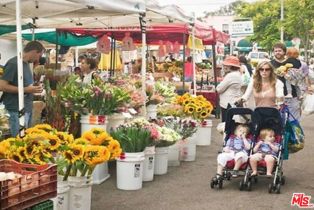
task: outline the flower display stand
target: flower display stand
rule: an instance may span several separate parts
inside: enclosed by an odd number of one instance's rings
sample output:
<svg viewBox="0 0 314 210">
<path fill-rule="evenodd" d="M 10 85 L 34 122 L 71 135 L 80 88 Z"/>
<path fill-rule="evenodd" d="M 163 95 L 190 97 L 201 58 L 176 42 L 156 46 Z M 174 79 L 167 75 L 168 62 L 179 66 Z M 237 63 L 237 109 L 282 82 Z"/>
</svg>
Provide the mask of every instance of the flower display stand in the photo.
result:
<svg viewBox="0 0 314 210">
<path fill-rule="evenodd" d="M 168 157 L 168 166 L 179 166 L 180 164 L 180 146 L 179 142 L 177 142 L 173 145 L 169 146 Z"/>
<path fill-rule="evenodd" d="M 146 147 L 145 152 L 144 150 L 145 158 L 144 162 L 143 177 L 143 181 L 153 181 L 154 175 L 154 171 L 155 153 L 155 146 L 150 146 L 152 147 Z"/>
<path fill-rule="evenodd" d="M 51 200 L 53 200 L 53 205 L 55 210 L 68 210 L 69 208 L 69 195 L 70 187 L 67 181 L 62 181 L 62 180 L 61 176 L 60 179 L 58 176 L 57 189 L 57 197 Z"/>
<path fill-rule="evenodd" d="M 212 124 L 212 120 L 204 120 L 199 126 L 196 133 L 196 145 L 201 146 L 206 146 L 211 144 L 211 134 Z"/>
<path fill-rule="evenodd" d="M 117 188 L 123 190 L 137 190 L 142 188 L 143 176 L 143 168 L 145 156 L 144 158 L 144 152 L 139 152 L 137 153 L 125 153 L 118 158 L 117 159 L 117 164 L 116 168 L 117 172 Z"/>
<path fill-rule="evenodd" d="M 168 165 L 168 157 L 169 147 L 156 147 L 155 159 L 154 172 L 155 175 L 162 175 L 167 173 Z"/>
<path fill-rule="evenodd" d="M 193 136 L 185 140 L 183 140 L 181 141 L 180 154 L 180 160 L 185 161 L 195 161 L 196 157 L 196 140 L 195 136 Z"/>
<path fill-rule="evenodd" d="M 84 132 L 89 130 L 93 128 L 101 128 L 105 130 L 107 130 L 108 120 L 107 116 L 101 115 L 82 115 L 81 118 L 80 123 L 81 121 L 81 133 L 83 134 Z M 93 183 L 96 184 L 100 184 L 106 180 L 110 177 L 110 174 L 108 172 L 108 166 L 107 162 L 105 162 L 101 164 L 98 164 L 95 168 L 93 172 Z"/>
<path fill-rule="evenodd" d="M 123 124 L 124 124 L 126 119 L 124 115 L 120 113 L 115 113 L 113 114 L 109 116 L 108 115 L 108 119 L 107 130 L 114 129 L 119 126 Z"/>
<path fill-rule="evenodd" d="M 146 118 L 149 119 L 157 119 L 157 105 L 151 105 L 153 104 L 149 105 L 146 107 Z"/>
<path fill-rule="evenodd" d="M 69 200 L 69 209 L 72 210 L 90 210 L 91 208 L 91 194 L 92 188 L 91 179 L 90 179 L 86 177 L 73 177 L 69 176 L 68 178 L 68 182 L 70 187 Z"/>
</svg>

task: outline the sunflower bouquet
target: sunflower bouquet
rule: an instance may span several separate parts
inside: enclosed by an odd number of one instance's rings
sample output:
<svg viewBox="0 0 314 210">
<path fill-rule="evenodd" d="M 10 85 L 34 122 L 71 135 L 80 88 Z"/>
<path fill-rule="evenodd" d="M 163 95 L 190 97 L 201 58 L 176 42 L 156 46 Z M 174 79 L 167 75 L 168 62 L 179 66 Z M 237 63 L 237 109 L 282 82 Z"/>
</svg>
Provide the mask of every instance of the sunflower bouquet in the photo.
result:
<svg viewBox="0 0 314 210">
<path fill-rule="evenodd" d="M 93 172 L 96 165 L 114 159 L 119 156 L 122 150 L 121 150 L 119 142 L 111 137 L 105 130 L 98 128 L 94 128 L 90 130 L 85 132 L 80 138 L 75 139 L 72 143 L 65 146 L 60 150 L 60 155 L 58 158 L 58 162 L 60 166 L 58 170 L 59 174 L 63 175 L 65 180 L 67 180 L 68 176 L 90 176 Z"/>
<path fill-rule="evenodd" d="M 22 138 L 18 137 L 14 138 L 9 138 L 5 140 L 0 143 L 0 158 L 11 159 L 22 163 L 39 164 L 41 165 L 49 163 L 55 163 L 55 157 L 59 149 L 64 145 L 71 143 L 73 140 L 73 136 L 67 133 L 58 131 L 47 124 L 40 124 L 26 130 L 26 135 Z"/>
<path fill-rule="evenodd" d="M 205 119 L 209 117 L 213 109 L 213 105 L 208 101 L 201 95 L 197 96 L 193 96 L 188 93 L 185 93 L 185 94 L 181 96 L 177 96 L 174 102 L 176 104 L 182 105 L 184 113 L 188 116 L 190 116 L 197 120 L 203 121 Z"/>
</svg>

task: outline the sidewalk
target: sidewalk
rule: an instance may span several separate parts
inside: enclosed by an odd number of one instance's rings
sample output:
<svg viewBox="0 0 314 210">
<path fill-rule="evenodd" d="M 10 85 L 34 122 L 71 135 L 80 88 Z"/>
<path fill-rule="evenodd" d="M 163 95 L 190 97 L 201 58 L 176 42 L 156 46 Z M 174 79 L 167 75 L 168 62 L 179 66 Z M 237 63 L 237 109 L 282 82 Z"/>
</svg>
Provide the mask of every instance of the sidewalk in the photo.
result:
<svg viewBox="0 0 314 210">
<path fill-rule="evenodd" d="M 222 147 L 222 137 L 216 130 L 216 126 L 219 121 L 213 118 L 212 140 L 210 146 L 197 146 L 197 157 L 195 162 L 181 162 L 181 166 L 175 167 L 169 167 L 167 175 L 155 176 L 153 182 L 144 182 L 142 190 L 134 191 L 123 191 L 116 188 L 115 166 L 114 162 L 109 165 L 111 177 L 102 184 L 93 186 L 92 201 L 92 209 L 95 210 L 197 210 L 226 210 L 224 209 L 239 210 L 252 209 L 257 210 L 261 209 L 266 210 L 274 209 L 279 210 L 283 210 L 292 208 L 290 204 L 293 192 L 300 192 L 314 197 L 314 171 L 313 167 L 314 159 L 314 143 L 311 137 L 314 136 L 314 125 L 313 123 L 314 115 L 303 117 L 302 122 L 306 137 L 306 144 L 305 149 L 295 154 L 291 155 L 289 160 L 284 162 L 283 168 L 286 179 L 286 185 L 282 186 L 280 195 L 274 194 L 268 194 L 268 179 L 259 179 L 258 183 L 252 186 L 252 192 L 243 191 L 239 192 L 238 185 L 241 179 L 235 179 L 225 183 L 222 190 L 210 189 L 209 182 L 216 170 L 216 163 L 217 151 Z M 314 198 L 310 201 L 314 204 Z"/>
</svg>

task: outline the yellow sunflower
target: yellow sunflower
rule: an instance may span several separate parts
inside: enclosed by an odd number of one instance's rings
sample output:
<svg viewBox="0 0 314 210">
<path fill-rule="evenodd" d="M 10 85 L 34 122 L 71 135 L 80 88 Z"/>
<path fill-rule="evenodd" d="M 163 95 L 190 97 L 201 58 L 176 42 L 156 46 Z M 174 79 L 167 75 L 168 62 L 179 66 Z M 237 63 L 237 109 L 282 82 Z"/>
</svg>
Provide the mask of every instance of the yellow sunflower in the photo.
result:
<svg viewBox="0 0 314 210">
<path fill-rule="evenodd" d="M 49 124 L 39 124 L 33 127 L 41 130 L 43 130 L 49 133 L 50 132 L 54 130 Z"/>
<path fill-rule="evenodd" d="M 60 140 L 57 136 L 49 134 L 48 133 L 47 138 L 48 140 L 50 145 L 49 148 L 51 151 L 54 151 L 58 149 L 61 144 L 60 145 Z"/>
<path fill-rule="evenodd" d="M 74 154 L 74 159 L 78 160 L 83 158 L 84 154 L 84 147 L 83 145 L 73 144 L 71 146 L 70 144 L 70 149 L 71 149 L 73 156 Z"/>
<path fill-rule="evenodd" d="M 63 152 L 63 156 L 67 162 L 68 161 L 69 163 L 73 163 L 79 159 L 76 158 L 78 157 L 74 155 L 72 151 L 73 150 L 68 150 Z"/>
<path fill-rule="evenodd" d="M 69 144 L 73 142 L 74 140 L 74 138 L 72 134 L 69 134 L 65 132 L 57 132 L 56 134 L 59 139 L 60 139 L 60 143 L 63 144 Z"/>
<path fill-rule="evenodd" d="M 35 127 L 31 127 L 33 128 L 29 128 L 24 132 L 27 134 L 33 134 L 34 133 L 39 134 L 48 133 L 44 130 L 42 130 Z"/>
<path fill-rule="evenodd" d="M 25 160 L 24 159 L 22 156 L 19 156 L 21 155 L 15 152 L 14 152 L 10 154 L 9 155 L 9 159 L 11 159 L 21 163 Z"/>
<path fill-rule="evenodd" d="M 110 153 L 107 148 L 103 146 L 87 145 L 85 148 L 84 158 L 85 162 L 89 165 L 95 165 L 103 162 L 110 159 Z"/>
<path fill-rule="evenodd" d="M 73 144 L 86 145 L 90 144 L 89 143 L 89 141 L 84 138 L 78 138 L 74 140 Z"/>
<path fill-rule="evenodd" d="M 208 117 L 209 115 L 209 113 L 205 111 L 204 111 L 200 113 L 200 118 L 204 119 Z"/>
</svg>

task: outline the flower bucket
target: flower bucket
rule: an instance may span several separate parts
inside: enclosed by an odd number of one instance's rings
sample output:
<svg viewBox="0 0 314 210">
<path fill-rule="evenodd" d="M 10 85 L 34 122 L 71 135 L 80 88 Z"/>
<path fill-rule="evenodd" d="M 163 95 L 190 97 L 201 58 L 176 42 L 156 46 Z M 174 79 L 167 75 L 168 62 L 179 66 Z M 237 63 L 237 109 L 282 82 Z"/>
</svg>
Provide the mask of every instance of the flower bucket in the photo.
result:
<svg viewBox="0 0 314 210">
<path fill-rule="evenodd" d="M 88 131 L 93 128 L 101 128 L 105 130 L 107 130 L 107 126 L 108 122 L 107 116 L 103 115 L 82 115 L 81 118 L 80 123 L 81 121 L 81 134 L 82 134 L 86 131 Z M 110 174 L 108 172 L 108 165 L 106 161 L 105 163 L 99 164 L 96 166 L 93 172 L 93 183 L 96 184 L 100 184 L 106 180 L 110 177 Z"/>
<path fill-rule="evenodd" d="M 114 129 L 119 126 L 125 123 L 125 119 L 126 119 L 124 115 L 120 113 L 115 113 L 112 115 L 108 116 L 108 121 L 107 128 L 108 130 L 113 129 Z"/>
<path fill-rule="evenodd" d="M 144 156 L 144 152 L 140 152 L 136 153 L 125 153 L 118 158 L 117 159 L 117 164 L 116 168 L 117 172 L 117 188 L 123 190 L 137 190 L 142 188 L 143 174 Z"/>
<path fill-rule="evenodd" d="M 91 183 L 91 179 L 90 179 L 86 177 L 70 177 L 72 176 L 68 177 L 68 182 L 70 187 L 69 202 L 69 209 L 72 210 L 90 210 L 91 208 Z"/>
<path fill-rule="evenodd" d="M 195 161 L 196 157 L 196 139 L 192 136 L 186 140 L 182 140 L 181 142 L 180 153 L 180 160 L 185 161 Z"/>
<path fill-rule="evenodd" d="M 157 119 L 157 105 L 148 105 L 146 108 L 146 118 L 149 119 Z"/>
<path fill-rule="evenodd" d="M 167 173 L 168 165 L 168 155 L 169 147 L 156 147 L 155 159 L 154 172 L 155 175 L 162 175 Z"/>
<path fill-rule="evenodd" d="M 89 130 L 93 128 L 101 128 L 105 130 L 107 130 L 107 126 L 108 122 L 107 116 L 103 115 L 82 115 L 81 118 L 80 123 L 81 121 L 81 134 L 85 133 L 84 132 Z"/>
<path fill-rule="evenodd" d="M 200 125 L 197 130 L 196 135 L 196 145 L 200 146 L 204 146 L 212 144 L 211 143 L 211 134 L 212 124 L 212 120 L 204 120 Z"/>
<path fill-rule="evenodd" d="M 57 186 L 57 197 L 54 198 L 53 201 L 54 208 L 52 209 L 59 210 L 68 210 L 69 208 L 69 195 L 70 187 L 67 181 L 63 181 L 58 179 Z"/>
<path fill-rule="evenodd" d="M 97 164 L 94 170 L 92 175 L 93 183 L 94 184 L 100 184 L 102 183 L 110 177 L 110 175 L 108 171 L 108 164 L 107 162 L 103 162 L 105 163 Z"/>
<path fill-rule="evenodd" d="M 146 147 L 144 151 L 145 157 L 144 163 L 143 176 L 143 181 L 152 181 L 154 177 L 154 171 L 155 153 L 155 146 L 150 146 L 152 147 Z"/>
<path fill-rule="evenodd" d="M 169 146 L 168 157 L 168 166 L 179 166 L 180 164 L 180 147 L 179 142 L 178 142 L 173 145 Z"/>
</svg>

